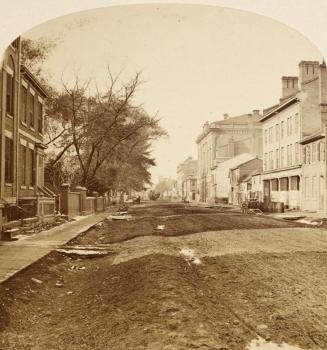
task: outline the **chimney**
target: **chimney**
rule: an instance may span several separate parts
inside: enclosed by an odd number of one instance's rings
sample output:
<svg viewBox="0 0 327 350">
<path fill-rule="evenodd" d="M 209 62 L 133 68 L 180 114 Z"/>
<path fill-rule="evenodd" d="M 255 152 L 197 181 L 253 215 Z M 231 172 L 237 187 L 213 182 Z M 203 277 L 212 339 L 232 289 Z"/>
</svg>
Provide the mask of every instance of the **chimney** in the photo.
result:
<svg viewBox="0 0 327 350">
<path fill-rule="evenodd" d="M 226 120 L 230 117 L 229 116 L 228 113 L 225 113 L 223 116 L 225 121 Z"/>
<path fill-rule="evenodd" d="M 255 116 L 259 116 L 260 114 L 260 110 L 256 109 L 254 111 L 253 109 L 252 115 Z"/>
<path fill-rule="evenodd" d="M 207 132 L 209 128 L 209 123 L 207 120 L 203 126 L 203 132 Z"/>
<path fill-rule="evenodd" d="M 306 82 L 318 77 L 319 71 L 319 62 L 317 61 L 301 61 L 299 64 L 299 70 L 300 84 L 306 83 Z"/>
<path fill-rule="evenodd" d="M 295 93 L 298 91 L 298 77 L 283 76 L 282 79 L 282 99 L 286 98 Z"/>
</svg>

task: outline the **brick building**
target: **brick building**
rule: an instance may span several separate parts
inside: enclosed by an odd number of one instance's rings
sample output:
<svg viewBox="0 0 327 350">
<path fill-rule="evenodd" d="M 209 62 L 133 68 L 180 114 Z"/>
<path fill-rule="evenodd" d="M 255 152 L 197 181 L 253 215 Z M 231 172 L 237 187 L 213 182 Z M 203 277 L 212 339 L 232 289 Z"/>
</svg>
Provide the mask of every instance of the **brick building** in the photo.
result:
<svg viewBox="0 0 327 350">
<path fill-rule="evenodd" d="M 0 173 L 0 196 L 1 200 L 0 207 L 1 213 L 0 218 L 1 222 L 10 220 L 14 215 L 14 209 L 18 202 L 17 169 L 17 144 L 18 124 L 19 102 L 20 68 L 20 39 L 18 38 L 8 47 L 3 56 L 3 60 L 0 64 L 0 112 L 1 134 Z"/>
<path fill-rule="evenodd" d="M 247 153 L 256 156 L 262 157 L 262 126 L 259 121 L 261 117 L 258 110 L 254 110 L 252 114 L 247 114 L 230 118 L 226 113 L 223 120 L 214 122 L 210 124 L 208 122 L 204 124 L 202 133 L 196 140 L 198 147 L 198 173 L 197 178 L 200 202 L 209 202 L 217 200 L 227 200 L 227 197 L 221 198 L 220 192 L 216 190 L 220 185 L 218 180 L 220 176 L 219 173 L 219 165 L 239 155 Z"/>
<path fill-rule="evenodd" d="M 48 216 L 54 218 L 54 201 L 53 194 L 44 187 L 43 168 L 44 161 L 43 126 L 44 101 L 47 95 L 39 82 L 28 69 L 20 64 L 21 55 L 20 46 L 20 38 L 17 38 L 7 49 L 4 54 L 0 72 L 0 121 L 1 125 L 0 182 L 0 228 L 2 232 L 5 226 L 20 225 L 21 221 L 34 216 L 37 220 L 44 219 Z"/>
<path fill-rule="evenodd" d="M 279 104 L 266 111 L 260 121 L 263 126 L 263 183 L 264 201 L 266 206 L 270 201 L 279 202 L 283 202 L 286 208 L 301 208 L 301 185 L 302 169 L 301 148 L 300 141 L 305 137 L 321 129 L 327 120 L 327 106 L 326 65 L 318 62 L 306 61 L 302 61 L 299 65 L 299 77 L 282 77 L 282 97 Z"/>
</svg>

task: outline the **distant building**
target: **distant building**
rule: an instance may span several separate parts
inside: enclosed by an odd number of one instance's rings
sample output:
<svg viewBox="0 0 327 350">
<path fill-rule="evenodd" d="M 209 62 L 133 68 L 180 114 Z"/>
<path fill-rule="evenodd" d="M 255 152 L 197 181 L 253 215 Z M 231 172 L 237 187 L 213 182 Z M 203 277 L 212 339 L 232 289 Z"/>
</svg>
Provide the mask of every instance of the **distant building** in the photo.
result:
<svg viewBox="0 0 327 350">
<path fill-rule="evenodd" d="M 263 202 L 263 195 L 262 176 L 262 171 L 258 172 L 256 172 L 252 173 L 251 178 L 251 185 L 250 198 L 258 200 L 259 202 Z"/>
<path fill-rule="evenodd" d="M 190 201 L 194 199 L 195 201 L 196 192 L 196 188 L 197 172 L 198 162 L 191 157 L 188 157 L 184 162 L 179 164 L 177 168 L 177 184 L 176 182 L 177 198 L 179 200 L 185 200 Z"/>
<path fill-rule="evenodd" d="M 302 203 L 301 208 L 302 210 L 317 211 L 325 216 L 327 213 L 326 180 L 327 178 L 325 146 L 326 148 L 326 129 L 324 128 L 302 139 L 300 142 L 303 148 L 302 179 L 303 184 L 301 187 L 301 193 Z"/>
<path fill-rule="evenodd" d="M 197 180 L 196 176 L 190 176 L 183 181 L 183 187 L 182 191 L 183 195 L 183 200 L 189 202 L 193 202 L 197 201 Z"/>
<path fill-rule="evenodd" d="M 262 170 L 262 160 L 258 158 L 253 159 L 249 160 L 238 165 L 230 169 L 229 175 L 230 181 L 230 189 L 229 200 L 230 204 L 239 205 L 245 200 L 250 198 L 250 194 L 252 190 L 252 175 Z"/>
<path fill-rule="evenodd" d="M 262 126 L 259 121 L 261 117 L 258 110 L 254 110 L 252 114 L 247 114 L 230 118 L 226 113 L 223 120 L 214 122 L 210 124 L 208 122 L 204 124 L 202 133 L 196 140 L 198 147 L 198 173 L 197 178 L 199 194 L 199 200 L 202 202 L 208 202 L 223 199 L 219 197 L 219 192 L 215 189 L 220 185 L 218 181 L 214 181 L 219 177 L 216 170 L 221 163 L 229 160 L 239 155 L 247 153 L 262 157 Z"/>
<path fill-rule="evenodd" d="M 302 169 L 301 148 L 300 143 L 303 138 L 321 129 L 327 120 L 327 84 L 326 65 L 318 62 L 306 61 L 302 61 L 299 65 L 299 77 L 282 77 L 282 97 L 279 104 L 265 111 L 264 115 L 260 120 L 263 127 L 263 173 L 264 201 L 266 206 L 270 201 L 283 202 L 286 208 L 301 208 L 301 192 L 303 184 L 302 173 Z"/>
<path fill-rule="evenodd" d="M 214 188 L 214 196 L 217 202 L 225 203 L 229 203 L 230 201 L 231 184 L 229 174 L 231 169 L 236 167 L 246 162 L 253 160 L 257 158 L 257 156 L 247 153 L 243 153 L 218 164 L 216 168 L 212 172 Z"/>
</svg>

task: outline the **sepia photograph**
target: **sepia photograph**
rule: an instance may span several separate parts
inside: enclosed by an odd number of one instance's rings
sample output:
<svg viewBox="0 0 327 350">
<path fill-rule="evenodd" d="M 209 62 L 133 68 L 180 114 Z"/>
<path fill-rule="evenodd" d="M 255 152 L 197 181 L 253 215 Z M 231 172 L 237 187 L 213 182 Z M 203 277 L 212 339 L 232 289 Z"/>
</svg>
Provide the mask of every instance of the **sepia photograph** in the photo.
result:
<svg viewBox="0 0 327 350">
<path fill-rule="evenodd" d="M 293 27 L 265 15 L 231 7 L 197 3 L 149 3 L 121 4 L 55 14 L 11 38 L 0 53 L 0 350 L 327 350 L 327 177 L 326 154 L 327 116 L 327 69 L 324 54 L 314 42 Z M 301 15 L 294 2 L 294 19 Z"/>
</svg>

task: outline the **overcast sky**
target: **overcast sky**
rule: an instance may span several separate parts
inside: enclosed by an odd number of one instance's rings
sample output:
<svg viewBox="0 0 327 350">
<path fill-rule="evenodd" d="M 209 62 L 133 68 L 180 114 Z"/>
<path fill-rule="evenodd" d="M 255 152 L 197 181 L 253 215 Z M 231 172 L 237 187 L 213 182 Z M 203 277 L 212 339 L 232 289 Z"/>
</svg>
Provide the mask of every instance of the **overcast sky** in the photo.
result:
<svg viewBox="0 0 327 350">
<path fill-rule="evenodd" d="M 302 60 L 323 60 L 320 51 L 304 37 L 290 28 L 271 19 L 246 12 L 210 6 L 178 5 L 139 5 L 131 6 L 113 7 L 74 14 L 56 19 L 36 27 L 24 35 L 33 38 L 48 37 L 57 39 L 57 45 L 46 63 L 45 70 L 49 72 L 55 81 L 59 81 L 62 74 L 67 82 L 77 73 L 84 79 L 93 78 L 103 87 L 107 79 L 106 70 L 109 63 L 113 74 L 121 72 L 121 78 L 126 81 L 137 71 L 142 70 L 142 79 L 144 83 L 138 91 L 136 102 L 143 105 L 151 115 L 158 111 L 162 126 L 168 130 L 170 137 L 155 144 L 153 154 L 157 161 L 157 167 L 152 170 L 153 182 L 157 181 L 158 175 L 175 177 L 177 165 L 189 156 L 197 157 L 195 138 L 200 134 L 204 122 L 222 119 L 222 114 L 236 115 L 250 112 L 254 109 L 266 108 L 276 103 L 281 95 L 281 75 L 298 75 L 298 63 Z"/>
</svg>

